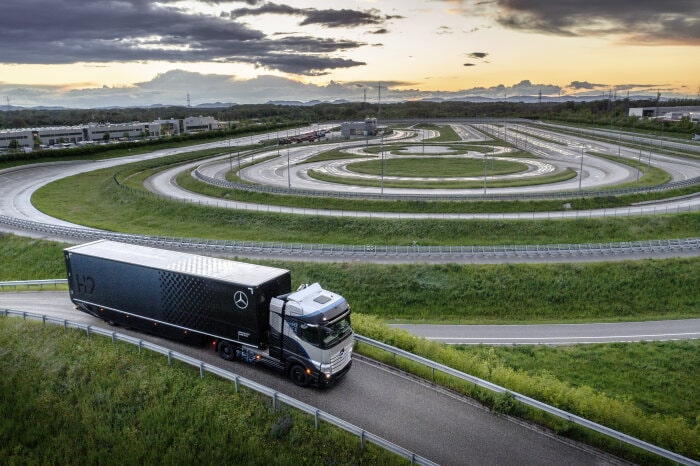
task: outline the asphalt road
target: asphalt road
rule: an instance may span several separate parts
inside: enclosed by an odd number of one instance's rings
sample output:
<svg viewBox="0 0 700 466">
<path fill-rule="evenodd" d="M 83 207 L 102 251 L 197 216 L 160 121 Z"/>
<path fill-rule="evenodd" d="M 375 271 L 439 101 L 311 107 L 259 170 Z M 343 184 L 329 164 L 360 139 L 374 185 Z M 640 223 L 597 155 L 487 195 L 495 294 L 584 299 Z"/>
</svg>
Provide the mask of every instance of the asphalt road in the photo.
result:
<svg viewBox="0 0 700 466">
<path fill-rule="evenodd" d="M 543 430 L 503 416 L 493 414 L 469 399 L 441 390 L 437 390 L 424 383 L 366 361 L 356 359 L 351 370 L 339 384 L 328 390 L 298 388 L 275 371 L 250 366 L 240 362 L 228 362 L 221 359 L 210 350 L 180 344 L 120 328 L 110 327 L 98 319 L 75 310 L 69 300 L 67 292 L 42 291 L 38 292 L 0 292 L 0 308 L 42 313 L 97 326 L 101 326 L 149 340 L 249 378 L 341 418 L 442 465 L 519 465 L 526 464 L 549 465 L 590 465 L 619 464 L 618 460 L 585 446 L 561 439 Z"/>
<path fill-rule="evenodd" d="M 418 336 L 441 343 L 454 344 L 519 345 L 558 345 L 623 342 L 660 341 L 694 339 L 700 339 L 700 319 L 608 323 L 526 325 L 435 325 L 391 324 L 391 327 L 401 329 Z"/>
<path fill-rule="evenodd" d="M 435 390 L 422 384 L 371 364 L 358 361 L 348 377 L 332 390 L 324 391 L 299 389 L 275 373 L 234 363 L 235 371 L 334 414 L 442 464 L 604 464 L 612 460 L 549 437 L 505 418 L 493 415 L 474 405 L 468 400 Z M 72 174 L 147 158 L 161 157 L 177 151 L 169 150 L 131 158 L 96 162 L 73 162 L 51 165 L 28 166 L 0 172 L 0 214 L 49 223 L 66 224 L 43 214 L 33 207 L 30 200 L 32 192 L 43 184 Z M 99 324 L 96 319 L 73 310 L 65 295 L 44 292 L 40 293 L 0 293 L 0 307 L 58 313 L 72 319 L 87 319 Z M 618 212 L 609 210 L 587 212 L 585 216 L 643 214 L 658 213 L 660 209 L 696 209 L 700 202 L 698 197 L 682 200 L 671 200 L 651 208 L 643 206 Z M 231 366 L 206 350 L 179 346 L 169 342 L 160 342 L 166 345 L 208 361 Z M 248 144 L 248 138 L 207 144 L 211 148 Z M 551 213 L 505 216 L 500 214 L 495 218 L 557 218 Z M 164 183 L 153 181 L 153 187 L 172 186 L 171 179 L 163 176 Z M 690 168 L 676 169 L 676 173 L 687 173 L 698 168 L 692 163 Z M 568 152 L 558 156 L 563 159 L 574 157 L 575 147 Z M 482 216 L 467 216 L 463 218 L 490 218 L 490 213 Z M 603 173 L 608 169 L 603 166 L 599 172 Z M 589 175 L 587 183 L 595 178 Z M 193 199 L 192 192 L 186 196 Z M 594 173 L 592 168 L 585 173 Z M 378 217 L 377 212 L 369 215 Z M 221 200 L 211 201 L 220 204 Z"/>
</svg>

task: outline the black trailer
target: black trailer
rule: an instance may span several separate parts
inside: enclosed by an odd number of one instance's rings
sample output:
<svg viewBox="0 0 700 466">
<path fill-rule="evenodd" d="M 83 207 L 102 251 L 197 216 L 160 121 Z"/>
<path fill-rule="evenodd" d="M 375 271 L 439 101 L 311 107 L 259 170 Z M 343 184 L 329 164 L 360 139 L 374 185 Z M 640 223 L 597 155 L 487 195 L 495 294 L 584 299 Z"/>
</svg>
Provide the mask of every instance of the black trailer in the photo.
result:
<svg viewBox="0 0 700 466">
<path fill-rule="evenodd" d="M 190 339 L 194 337 L 203 341 L 209 338 L 235 342 L 260 349 L 267 348 L 269 333 L 269 305 L 272 298 L 291 292 L 291 278 L 288 270 L 135 245 L 100 240 L 91 243 L 67 248 L 64 252 L 71 300 L 81 309 L 106 321 L 116 323 L 172 338 Z"/>
</svg>

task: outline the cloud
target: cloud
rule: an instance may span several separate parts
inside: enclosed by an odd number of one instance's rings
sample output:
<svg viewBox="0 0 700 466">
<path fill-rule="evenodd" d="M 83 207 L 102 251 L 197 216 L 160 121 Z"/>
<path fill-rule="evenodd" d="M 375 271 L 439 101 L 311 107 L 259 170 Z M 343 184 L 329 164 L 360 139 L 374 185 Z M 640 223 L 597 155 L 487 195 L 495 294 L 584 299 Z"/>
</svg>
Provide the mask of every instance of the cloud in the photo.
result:
<svg viewBox="0 0 700 466">
<path fill-rule="evenodd" d="M 295 38 L 270 36 L 226 16 L 214 16 L 191 12 L 182 8 L 176 0 L 108 0 L 93 2 L 78 0 L 4 0 L 0 5 L 0 16 L 2 23 L 0 30 L 0 43 L 13 45 L 0 48 L 0 62 L 14 64 L 56 64 L 155 61 L 180 62 L 228 62 L 251 63 L 267 68 L 302 75 L 319 75 L 332 69 L 363 65 L 365 63 L 330 55 L 367 45 L 362 42 L 305 36 Z M 361 20 L 341 11 L 335 21 L 343 19 L 349 24 Z M 363 14 L 368 18 L 375 18 L 378 24 L 387 18 L 372 10 Z M 215 0 L 200 0 L 201 3 L 220 4 Z M 331 22 L 330 10 L 324 10 Z M 255 1 L 246 1 L 250 5 L 257 5 Z M 288 57 L 278 57 L 282 52 Z"/>
<path fill-rule="evenodd" d="M 473 53 L 469 53 L 468 56 L 475 59 L 483 59 L 487 57 L 488 55 L 488 53 L 482 52 L 471 52 Z"/>
<path fill-rule="evenodd" d="M 264 75 L 248 80 L 237 80 L 225 75 L 198 73 L 174 69 L 157 75 L 153 79 L 130 86 L 112 87 L 95 85 L 85 89 L 74 89 L 58 86 L 30 86 L 0 82 L 0 95 L 10 97 L 13 105 L 28 107 L 37 106 L 62 106 L 76 108 L 94 108 L 118 106 L 185 105 L 189 94 L 193 106 L 209 103 L 220 102 L 235 104 L 253 104 L 274 101 L 297 101 L 302 102 L 343 100 L 361 102 L 366 98 L 370 102 L 378 101 L 380 84 L 382 102 L 394 102 L 425 99 L 442 100 L 470 100 L 476 97 L 496 99 L 512 98 L 518 96 L 560 95 L 563 88 L 550 84 L 538 84 L 526 79 L 511 85 L 500 84 L 490 87 L 476 87 L 452 92 L 420 90 L 420 83 L 400 81 L 363 81 L 339 82 L 331 80 L 327 85 L 309 84 L 277 76 Z M 663 92 L 665 96 L 671 96 L 679 90 L 651 84 L 630 84 L 614 87 L 619 90 L 626 86 L 640 93 L 656 97 L 657 92 Z M 600 95 L 600 91 L 581 89 L 580 95 Z M 284 66 L 295 66 L 288 63 Z"/>
<path fill-rule="evenodd" d="M 491 18 L 501 25 L 511 29 L 564 36 L 612 36 L 621 42 L 652 45 L 674 44 L 679 45 L 700 45 L 700 2 L 693 0 L 663 1 L 653 0 L 571 0 L 561 1 L 539 0 L 493 0 L 489 1 L 469 0 L 458 1 L 460 12 L 471 17 L 475 15 Z M 442 0 L 454 6 L 454 0 Z"/>
<path fill-rule="evenodd" d="M 464 66 L 467 67 L 476 66 L 476 64 L 472 63 L 464 63 L 463 67 Z"/>
<path fill-rule="evenodd" d="M 278 4 L 270 2 L 266 2 L 256 8 L 241 8 L 230 11 L 231 18 L 238 18 L 248 16 L 255 16 L 267 14 L 275 14 L 297 16 L 303 17 L 299 25 L 321 25 L 326 27 L 337 28 L 343 27 L 348 28 L 371 25 L 384 25 L 388 20 L 404 18 L 398 15 L 392 16 L 382 14 L 378 9 L 371 9 L 362 11 L 346 9 L 335 10 L 331 9 L 325 9 L 321 10 L 314 8 L 297 8 L 287 5 Z"/>
<path fill-rule="evenodd" d="M 578 90 L 584 89 L 589 90 L 600 88 L 608 87 L 607 85 L 603 84 L 598 84 L 590 83 L 586 81 L 572 81 L 569 85 L 568 87 Z"/>
</svg>

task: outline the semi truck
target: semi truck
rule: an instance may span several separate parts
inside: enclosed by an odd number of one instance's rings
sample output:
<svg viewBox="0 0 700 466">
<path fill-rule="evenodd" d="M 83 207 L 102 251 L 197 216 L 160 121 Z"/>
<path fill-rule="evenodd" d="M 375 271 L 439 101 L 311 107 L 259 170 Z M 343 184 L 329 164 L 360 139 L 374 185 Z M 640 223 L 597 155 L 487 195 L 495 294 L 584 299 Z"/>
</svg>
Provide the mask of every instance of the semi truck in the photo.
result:
<svg viewBox="0 0 700 466">
<path fill-rule="evenodd" d="M 262 363 L 280 369 L 299 386 L 314 385 L 324 387 L 332 385 L 351 369 L 354 336 L 351 326 L 349 305 L 343 297 L 325 289 L 319 284 L 302 285 L 295 291 L 291 291 L 291 273 L 287 270 L 183 252 L 104 240 L 64 248 L 64 254 L 70 297 L 76 308 L 114 325 L 121 325 L 164 337 L 208 344 L 225 360 L 238 359 L 255 364 Z"/>
</svg>

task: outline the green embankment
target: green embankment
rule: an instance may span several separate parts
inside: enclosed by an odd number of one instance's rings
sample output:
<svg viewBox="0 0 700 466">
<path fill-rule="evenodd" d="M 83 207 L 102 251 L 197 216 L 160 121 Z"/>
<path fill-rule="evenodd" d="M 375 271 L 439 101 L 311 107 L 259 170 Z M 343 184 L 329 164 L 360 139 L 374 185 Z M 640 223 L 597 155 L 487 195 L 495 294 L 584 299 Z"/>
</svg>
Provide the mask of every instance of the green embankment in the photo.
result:
<svg viewBox="0 0 700 466">
<path fill-rule="evenodd" d="M 617 218 L 613 217 L 549 221 L 514 221 L 414 219 L 392 220 L 369 218 L 294 216 L 259 212 L 243 212 L 160 199 L 141 190 L 119 188 L 113 180 L 115 169 L 105 169 L 87 173 L 50 183 L 36 192 L 31 200 L 39 209 L 51 215 L 73 222 L 103 229 L 135 233 L 189 237 L 306 243 L 394 245 L 495 245 L 606 242 L 695 237 L 700 229 L 700 216 L 696 213 Z M 152 168 L 145 163 L 129 169 L 135 173 Z M 515 202 L 510 204 L 524 210 L 531 204 Z M 589 200 L 571 201 L 577 205 L 587 205 Z M 137 182 L 138 176 L 130 175 L 127 182 Z M 421 203 L 415 201 L 416 210 L 420 211 Z M 122 169 L 125 178 L 128 170 Z M 332 207 L 328 201 L 324 207 Z"/>
<path fill-rule="evenodd" d="M 201 379 L 197 370 L 179 363 L 168 366 L 167 358 L 98 336 L 88 337 L 78 331 L 11 318 L 0 317 L 0 352 L 3 362 L 0 366 L 0 460 L 6 465 L 45 464 L 234 464 L 257 465 L 344 464 L 407 464 L 403 460 L 371 444 L 366 444 L 363 450 L 357 437 L 322 422 L 316 431 L 313 418 L 283 405 L 274 410 L 269 399 L 245 389 L 236 392 L 233 383 L 208 375 Z"/>
<path fill-rule="evenodd" d="M 700 458 L 700 417 L 697 404 L 688 404 L 688 399 L 699 400 L 697 366 L 670 364 L 675 354 L 693 354 L 699 348 L 695 342 L 636 345 L 595 345 L 576 348 L 567 354 L 560 348 L 526 350 L 471 348 L 461 350 L 423 341 L 385 328 L 385 319 L 436 322 L 502 322 L 603 321 L 698 317 L 700 302 L 696 284 L 700 282 L 700 258 L 589 264 L 525 265 L 399 265 L 270 263 L 291 269 L 296 282 L 317 281 L 347 296 L 356 314 L 354 325 L 357 331 L 484 378 L 694 458 Z M 248 214 L 174 203 L 116 187 L 108 170 L 51 184 L 35 196 L 37 204 L 49 213 L 80 223 L 114 230 L 177 236 L 210 238 L 357 244 L 519 244 L 576 243 L 695 237 L 700 229 L 700 214 L 539 222 L 475 221 L 398 221 L 307 218 L 265 214 Z M 547 420 L 535 413 L 527 413 L 507 399 L 485 395 L 471 388 L 457 387 L 501 411 L 519 414 L 547 423 L 558 430 L 598 443 L 567 423 Z M 11 276 L 5 279 L 48 278 L 62 269 L 61 257 L 42 274 L 40 270 L 29 270 L 37 276 Z M 618 199 L 574 200 L 574 209 L 597 203 L 616 205 Z M 596 363 L 580 369 L 572 362 L 586 358 L 588 353 Z M 510 203 L 507 211 L 527 209 L 530 203 Z M 612 382 L 624 372 L 631 382 Z M 40 247 L 19 246 L 29 255 Z M 678 384 L 678 391 L 666 390 L 666 383 Z M 138 188 L 141 174 L 128 179 Z M 362 350 L 391 363 L 392 358 Z M 430 378 L 429 371 L 407 367 Z M 7 238 L 2 238 L 3 263 Z M 653 371 L 646 384 L 640 382 Z M 224 198 L 231 193 L 219 190 Z"/>
</svg>

